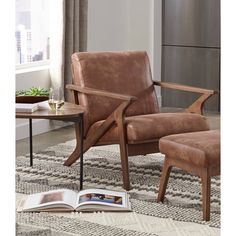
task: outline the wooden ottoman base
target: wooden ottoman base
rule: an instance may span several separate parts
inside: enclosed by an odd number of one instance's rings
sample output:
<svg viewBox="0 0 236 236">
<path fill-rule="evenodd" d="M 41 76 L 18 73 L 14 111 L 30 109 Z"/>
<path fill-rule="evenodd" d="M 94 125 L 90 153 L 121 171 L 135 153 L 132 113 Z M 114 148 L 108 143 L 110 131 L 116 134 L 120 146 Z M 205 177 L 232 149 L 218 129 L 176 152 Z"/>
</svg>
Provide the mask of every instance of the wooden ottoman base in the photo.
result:
<svg viewBox="0 0 236 236">
<path fill-rule="evenodd" d="M 220 134 L 218 130 L 214 130 L 212 131 L 206 131 L 173 135 L 167 136 L 160 139 L 159 146 L 161 153 L 166 154 L 165 159 L 162 171 L 162 175 L 160 181 L 159 191 L 157 199 L 157 202 L 163 202 L 171 169 L 174 166 L 182 169 L 188 172 L 196 175 L 200 177 L 202 182 L 202 200 L 203 216 L 203 220 L 208 221 L 210 220 L 210 205 L 211 183 L 211 176 L 215 176 L 220 175 Z"/>
</svg>

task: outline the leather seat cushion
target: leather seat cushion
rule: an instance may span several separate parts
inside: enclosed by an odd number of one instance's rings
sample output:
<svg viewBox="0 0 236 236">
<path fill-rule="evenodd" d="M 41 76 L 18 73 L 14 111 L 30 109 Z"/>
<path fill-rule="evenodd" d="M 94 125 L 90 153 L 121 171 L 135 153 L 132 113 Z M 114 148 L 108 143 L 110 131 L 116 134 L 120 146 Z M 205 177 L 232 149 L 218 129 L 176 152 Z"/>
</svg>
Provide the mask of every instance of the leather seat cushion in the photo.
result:
<svg viewBox="0 0 236 236">
<path fill-rule="evenodd" d="M 209 130 L 209 127 L 205 117 L 197 114 L 185 113 L 157 113 L 153 114 L 143 115 L 127 117 L 126 116 L 125 121 L 128 143 L 132 143 L 150 140 L 156 140 L 166 135 L 182 133 Z M 117 126 L 114 125 L 99 141 L 102 142 L 106 142 L 110 143 L 118 141 L 118 131 Z M 105 121 L 99 121 L 93 124 L 88 131 L 88 135 L 93 134 L 98 127 Z"/>
<path fill-rule="evenodd" d="M 166 155 L 170 158 L 177 158 L 201 167 L 218 166 L 220 165 L 220 130 L 211 130 L 209 131 L 187 133 L 183 134 L 171 135 L 161 138 L 159 142 L 159 148 L 162 153 Z"/>
</svg>

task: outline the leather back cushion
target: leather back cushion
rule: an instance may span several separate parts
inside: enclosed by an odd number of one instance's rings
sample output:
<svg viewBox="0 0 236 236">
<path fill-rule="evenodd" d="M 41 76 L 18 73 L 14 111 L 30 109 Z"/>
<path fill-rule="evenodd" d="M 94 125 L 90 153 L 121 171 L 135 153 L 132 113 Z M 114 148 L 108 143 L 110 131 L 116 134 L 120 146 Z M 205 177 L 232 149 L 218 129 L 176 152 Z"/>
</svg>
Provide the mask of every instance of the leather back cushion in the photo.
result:
<svg viewBox="0 0 236 236">
<path fill-rule="evenodd" d="M 79 85 L 83 87 L 94 88 L 117 93 L 131 95 L 140 97 L 139 99 L 132 104 L 126 111 L 126 116 L 131 116 L 155 113 L 159 112 L 159 107 L 152 81 L 149 60 L 146 52 L 98 52 L 94 53 L 86 52 L 74 53 L 72 56 L 72 67 L 74 74 L 73 82 L 75 85 Z M 123 100 L 119 100 L 111 98 L 98 96 L 79 94 L 79 103 L 86 107 L 85 120 L 85 132 L 94 122 L 106 119 Z"/>
</svg>

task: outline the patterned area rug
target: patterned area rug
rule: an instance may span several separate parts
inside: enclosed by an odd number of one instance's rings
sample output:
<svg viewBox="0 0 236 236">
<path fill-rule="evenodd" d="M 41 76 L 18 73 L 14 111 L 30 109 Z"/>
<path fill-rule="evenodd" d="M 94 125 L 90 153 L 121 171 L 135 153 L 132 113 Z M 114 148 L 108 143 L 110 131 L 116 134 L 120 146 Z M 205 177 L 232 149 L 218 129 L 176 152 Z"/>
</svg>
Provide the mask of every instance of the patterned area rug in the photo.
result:
<svg viewBox="0 0 236 236">
<path fill-rule="evenodd" d="M 164 156 L 160 154 L 152 154 L 144 156 L 129 157 L 130 169 L 130 176 L 132 189 L 130 193 L 133 212 L 127 213 L 16 213 L 16 223 L 17 235 L 134 235 L 193 235 L 193 229 L 197 230 L 194 235 L 218 235 L 220 226 L 220 177 L 216 177 L 212 178 L 211 207 L 211 221 L 207 222 L 202 221 L 201 198 L 201 186 L 200 179 L 195 176 L 187 174 L 180 169 L 174 168 L 171 173 L 164 203 L 155 203 L 156 199 Z M 34 166 L 29 168 L 29 156 L 19 156 L 16 160 L 16 185 L 17 201 L 22 194 L 28 194 L 62 188 L 66 188 L 79 191 L 79 162 L 70 167 L 63 166 L 64 161 L 74 149 L 75 141 L 73 140 L 65 143 L 54 146 L 38 153 L 34 153 Z M 85 154 L 84 161 L 84 189 L 89 188 L 101 188 L 122 191 L 121 173 L 121 169 L 119 154 L 119 149 L 117 145 L 95 147 L 91 149 Z M 174 234 L 167 234 L 166 228 L 168 230 Z"/>
</svg>

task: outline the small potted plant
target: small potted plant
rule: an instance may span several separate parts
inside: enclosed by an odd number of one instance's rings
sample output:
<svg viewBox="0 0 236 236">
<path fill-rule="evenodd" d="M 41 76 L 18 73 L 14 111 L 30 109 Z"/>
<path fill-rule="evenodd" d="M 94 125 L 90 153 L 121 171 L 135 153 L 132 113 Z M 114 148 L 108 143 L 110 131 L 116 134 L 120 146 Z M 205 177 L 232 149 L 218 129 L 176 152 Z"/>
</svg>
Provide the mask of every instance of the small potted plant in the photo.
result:
<svg viewBox="0 0 236 236">
<path fill-rule="evenodd" d="M 49 98 L 49 90 L 44 88 L 38 87 L 33 87 L 27 90 L 20 90 L 16 91 L 16 103 L 34 103 L 48 100 Z"/>
</svg>

